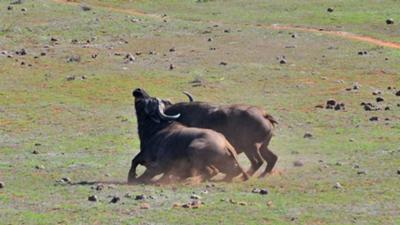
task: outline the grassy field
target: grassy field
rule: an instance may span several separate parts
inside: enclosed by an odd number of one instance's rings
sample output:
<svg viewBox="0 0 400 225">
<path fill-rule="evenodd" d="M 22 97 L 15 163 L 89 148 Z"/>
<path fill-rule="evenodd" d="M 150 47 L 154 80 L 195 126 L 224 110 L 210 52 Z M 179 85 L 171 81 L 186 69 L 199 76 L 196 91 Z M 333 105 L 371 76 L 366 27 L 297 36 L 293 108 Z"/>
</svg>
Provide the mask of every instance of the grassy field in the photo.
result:
<svg viewBox="0 0 400 225">
<path fill-rule="evenodd" d="M 105 0 L 72 1 L 54 0 L 26 0 L 17 5 L 5 0 L 0 2 L 0 181 L 5 185 L 0 190 L 0 224 L 400 224 L 400 97 L 394 94 L 400 90 L 400 49 L 383 47 L 375 44 L 322 33 L 293 30 L 278 30 L 271 28 L 272 24 L 339 31 L 400 43 L 400 2 L 395 0 L 333 1 L 243 1 L 147 1 Z M 253 178 L 247 182 L 223 183 L 219 182 L 190 185 L 181 184 L 162 186 L 124 185 L 131 162 L 139 147 L 131 90 L 141 86 L 152 95 L 178 102 L 187 100 L 181 91 L 189 91 L 199 100 L 223 104 L 242 103 L 260 105 L 280 121 L 270 147 L 280 157 L 274 174 L 262 179 Z M 192 209 L 172 206 L 190 202 L 193 193 L 201 196 L 204 203 L 200 208 Z M 324 104 L 329 98 L 345 104 L 345 110 L 337 111 L 315 107 Z M 382 109 L 377 111 L 365 111 L 361 102 L 369 102 Z M 252 193 L 252 188 L 267 188 L 270 194 L 263 195 Z M 124 58 L 129 52 L 136 58 L 131 62 Z M 97 195 L 98 202 L 88 201 L 89 195 Z M 240 159 L 247 168 L 250 163 L 241 154 Z M 393 18 L 395 23 L 389 26 L 385 23 L 386 18 Z M 117 203 L 109 203 L 114 195 L 121 198 Z M 147 195 L 144 200 L 135 200 L 135 195 Z M 385 101 L 376 103 L 377 96 L 383 97 Z M 304 138 L 304 133 L 312 133 L 312 138 Z M 278 62 L 283 56 L 286 60 L 285 65 Z M 69 178 L 71 182 L 63 182 L 61 178 Z M 372 94 L 376 90 L 382 92 L 376 96 Z M 375 115 L 379 121 L 369 121 Z M 85 5 L 91 10 L 82 10 Z M 326 12 L 330 6 L 334 11 Z"/>
</svg>

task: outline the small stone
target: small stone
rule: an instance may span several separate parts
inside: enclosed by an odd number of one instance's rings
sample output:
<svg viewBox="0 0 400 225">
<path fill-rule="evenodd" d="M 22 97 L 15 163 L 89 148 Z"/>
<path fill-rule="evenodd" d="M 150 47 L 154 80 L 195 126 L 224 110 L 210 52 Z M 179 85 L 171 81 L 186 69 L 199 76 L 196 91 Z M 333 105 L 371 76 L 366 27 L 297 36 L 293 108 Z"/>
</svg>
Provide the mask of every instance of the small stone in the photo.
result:
<svg viewBox="0 0 400 225">
<path fill-rule="evenodd" d="M 194 200 L 190 203 L 191 207 L 191 208 L 196 209 L 202 207 L 200 206 L 204 204 L 202 201 L 198 200 Z"/>
<path fill-rule="evenodd" d="M 229 29 L 225 29 L 224 32 L 225 33 L 230 33 L 230 30 Z"/>
<path fill-rule="evenodd" d="M 222 61 L 221 63 L 220 61 L 220 65 L 226 66 L 227 64 L 227 63 Z"/>
<path fill-rule="evenodd" d="M 175 69 L 175 67 L 172 63 L 171 65 L 170 63 L 169 68 L 171 70 Z"/>
<path fill-rule="evenodd" d="M 45 56 L 47 54 L 45 52 L 41 52 L 40 54 L 41 56 Z"/>
<path fill-rule="evenodd" d="M 329 7 L 328 9 L 327 7 L 327 12 L 331 13 L 332 12 L 335 10 L 331 7 Z"/>
<path fill-rule="evenodd" d="M 282 64 L 287 64 L 287 60 L 282 58 L 282 59 L 279 60 L 279 63 Z"/>
<path fill-rule="evenodd" d="M 366 173 L 366 171 L 362 170 L 361 171 L 357 171 L 357 174 L 360 175 L 365 175 Z"/>
<path fill-rule="evenodd" d="M 173 203 L 172 207 L 174 208 L 178 208 L 182 207 L 182 204 L 180 203 Z"/>
<path fill-rule="evenodd" d="M 0 189 L 3 189 L 5 187 L 5 183 L 4 182 L 0 182 Z"/>
<path fill-rule="evenodd" d="M 20 56 L 25 55 L 27 54 L 27 51 L 23 48 L 15 52 L 17 55 L 22 55 Z"/>
<path fill-rule="evenodd" d="M 212 38 L 208 38 L 207 41 L 210 42 L 212 41 Z"/>
<path fill-rule="evenodd" d="M 355 82 L 352 86 L 353 90 L 359 90 L 361 86 L 360 84 L 356 82 L 356 84 Z"/>
<path fill-rule="evenodd" d="M 38 165 L 34 167 L 37 168 L 35 169 L 42 170 L 46 168 L 42 165 Z"/>
<path fill-rule="evenodd" d="M 127 62 L 132 62 L 136 60 L 134 56 L 130 53 L 129 53 L 125 55 L 125 60 L 126 58 Z"/>
<path fill-rule="evenodd" d="M 386 111 L 390 111 L 390 108 L 391 107 L 387 106 L 383 109 Z"/>
<path fill-rule="evenodd" d="M 242 206 L 247 206 L 249 204 L 246 202 L 242 201 L 237 203 Z"/>
<path fill-rule="evenodd" d="M 100 191 L 104 189 L 104 185 L 103 184 L 100 184 L 96 185 L 95 189 L 98 191 Z"/>
<path fill-rule="evenodd" d="M 75 80 L 75 76 L 69 76 L 65 79 L 68 81 L 72 81 Z"/>
<path fill-rule="evenodd" d="M 123 196 L 126 198 L 132 198 L 133 196 L 129 193 L 127 193 Z"/>
<path fill-rule="evenodd" d="M 336 184 L 334 186 L 335 189 L 342 189 L 343 188 L 341 184 L 338 182 L 336 182 Z"/>
<path fill-rule="evenodd" d="M 319 104 L 314 107 L 316 108 L 323 108 L 325 107 L 321 104 Z"/>
<path fill-rule="evenodd" d="M 395 93 L 396 96 L 400 96 L 400 90 Z"/>
<path fill-rule="evenodd" d="M 380 95 L 381 93 L 381 91 L 380 90 L 376 90 L 371 93 L 374 95 Z"/>
<path fill-rule="evenodd" d="M 98 199 L 96 195 L 92 195 L 88 197 L 88 201 L 96 202 Z"/>
<path fill-rule="evenodd" d="M 22 13 L 23 12 L 27 12 L 27 8 L 21 8 Z"/>
<path fill-rule="evenodd" d="M 35 150 L 31 152 L 33 153 L 31 154 L 39 154 L 39 151 Z"/>
<path fill-rule="evenodd" d="M 354 163 L 353 168 L 359 168 L 361 167 L 357 164 L 355 164 Z"/>
<path fill-rule="evenodd" d="M 50 41 L 55 42 L 59 40 L 53 37 L 51 37 Z"/>
<path fill-rule="evenodd" d="M 400 175 L 400 169 L 398 169 L 397 172 L 398 175 Z M 0 187 L 1 189 L 1 184 Z"/>
<path fill-rule="evenodd" d="M 7 10 L 9 10 L 9 11 L 13 9 L 13 7 L 11 6 L 7 6 Z"/>
<path fill-rule="evenodd" d="M 191 208 L 191 206 L 188 202 L 187 204 L 183 204 L 182 207 L 183 208 Z"/>
<path fill-rule="evenodd" d="M 72 55 L 74 56 L 70 56 L 67 58 L 67 62 L 69 63 L 74 62 L 80 62 L 81 61 L 81 57 L 78 55 Z"/>
<path fill-rule="evenodd" d="M 268 201 L 267 204 L 268 207 L 272 207 L 273 206 L 273 202 L 272 201 Z"/>
<path fill-rule="evenodd" d="M 296 167 L 300 167 L 304 166 L 304 163 L 302 161 L 298 160 L 297 160 L 293 162 L 293 165 Z"/>
<path fill-rule="evenodd" d="M 313 136 L 311 133 L 307 132 L 306 132 L 303 137 L 304 138 L 312 138 Z"/>
<path fill-rule="evenodd" d="M 386 18 L 386 24 L 390 25 L 393 24 L 394 24 L 394 20 L 392 18 L 388 18 L 387 20 Z"/>
<path fill-rule="evenodd" d="M 201 196 L 194 194 L 189 197 L 192 199 L 198 200 L 202 199 Z"/>
<path fill-rule="evenodd" d="M 383 102 L 384 100 L 384 98 L 382 97 L 377 97 L 376 100 L 378 102 Z"/>
<path fill-rule="evenodd" d="M 142 203 L 140 206 L 140 209 L 150 209 L 150 204 L 146 203 Z"/>
<path fill-rule="evenodd" d="M 22 4 L 23 2 L 23 0 L 13 0 L 9 3 L 13 5 Z"/>
<path fill-rule="evenodd" d="M 377 121 L 380 119 L 376 116 L 374 116 L 368 119 L 371 121 Z"/>
<path fill-rule="evenodd" d="M 336 164 L 334 165 L 338 166 L 342 166 L 342 163 L 340 162 L 336 162 Z"/>
<path fill-rule="evenodd" d="M 261 190 L 258 188 L 252 188 L 254 189 L 250 192 L 255 193 L 260 193 Z"/>
<path fill-rule="evenodd" d="M 141 195 L 136 195 L 135 200 L 145 200 L 146 198 L 147 197 L 143 194 L 139 194 Z"/>
<path fill-rule="evenodd" d="M 327 100 L 326 105 L 327 109 L 329 107 L 333 107 L 332 108 L 336 105 L 336 100 L 332 99 L 328 99 L 330 100 Z"/>
<path fill-rule="evenodd" d="M 261 189 L 260 192 L 261 195 L 266 195 L 270 192 L 266 189 Z"/>
<path fill-rule="evenodd" d="M 111 203 L 118 203 L 116 202 L 120 201 L 120 197 L 116 196 L 113 196 L 113 197 L 110 202 Z"/>
<path fill-rule="evenodd" d="M 61 180 L 66 183 L 71 183 L 71 179 L 68 177 L 63 177 Z"/>
<path fill-rule="evenodd" d="M 169 49 L 169 52 L 175 52 L 176 51 L 174 47 L 173 47 Z"/>
<path fill-rule="evenodd" d="M 297 34 L 292 34 L 291 37 L 293 38 L 297 38 Z"/>
<path fill-rule="evenodd" d="M 81 5 L 81 9 L 84 11 L 90 11 L 91 9 L 92 8 L 86 5 Z"/>
</svg>

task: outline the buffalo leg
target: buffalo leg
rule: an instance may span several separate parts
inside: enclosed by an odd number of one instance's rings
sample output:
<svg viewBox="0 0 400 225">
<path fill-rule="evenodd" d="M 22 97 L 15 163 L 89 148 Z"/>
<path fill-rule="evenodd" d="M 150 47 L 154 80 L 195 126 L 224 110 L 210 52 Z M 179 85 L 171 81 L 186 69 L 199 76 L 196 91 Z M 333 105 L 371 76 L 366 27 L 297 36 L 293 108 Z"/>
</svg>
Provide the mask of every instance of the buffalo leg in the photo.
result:
<svg viewBox="0 0 400 225">
<path fill-rule="evenodd" d="M 142 163 L 142 154 L 140 153 L 136 155 L 132 161 L 130 171 L 129 169 L 128 178 L 128 183 L 130 183 L 134 182 L 137 176 L 136 171 L 137 166 Z"/>
<path fill-rule="evenodd" d="M 251 167 L 250 168 L 247 172 L 250 176 L 254 174 L 262 165 L 264 160 L 257 148 L 256 146 L 250 146 L 252 147 L 247 147 L 244 152 L 246 156 L 247 156 L 251 163 Z"/>
<path fill-rule="evenodd" d="M 152 169 L 146 169 L 144 173 L 135 180 L 139 183 L 150 183 L 152 178 L 159 174 L 160 174 L 160 172 L 156 170 Z"/>
<path fill-rule="evenodd" d="M 260 176 L 260 178 L 264 177 L 269 173 L 271 172 L 275 165 L 278 159 L 278 157 L 267 147 L 269 143 L 269 140 L 268 142 L 264 142 L 262 146 L 260 148 L 260 152 L 262 156 L 267 162 L 267 166 L 265 170 Z"/>
</svg>

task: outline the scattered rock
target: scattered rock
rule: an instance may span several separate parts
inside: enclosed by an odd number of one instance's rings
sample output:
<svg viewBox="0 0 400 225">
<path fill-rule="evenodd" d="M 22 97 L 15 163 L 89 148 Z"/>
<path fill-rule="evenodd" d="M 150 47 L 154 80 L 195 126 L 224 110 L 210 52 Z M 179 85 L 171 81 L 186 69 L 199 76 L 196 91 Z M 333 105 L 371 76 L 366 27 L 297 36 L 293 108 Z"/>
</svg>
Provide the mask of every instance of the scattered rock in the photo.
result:
<svg viewBox="0 0 400 225">
<path fill-rule="evenodd" d="M 34 167 L 37 168 L 35 169 L 42 170 L 46 168 L 42 165 L 38 165 Z"/>
<path fill-rule="evenodd" d="M 214 51 L 217 49 L 214 47 L 210 47 L 209 50 Z"/>
<path fill-rule="evenodd" d="M 400 90 L 395 93 L 396 96 L 400 96 Z"/>
<path fill-rule="evenodd" d="M 176 51 L 174 47 L 173 47 L 169 49 L 169 52 L 175 52 Z"/>
<path fill-rule="evenodd" d="M 27 54 L 27 51 L 23 48 L 19 50 L 18 49 L 15 53 L 17 54 L 15 55 L 19 55 L 22 56 Z"/>
<path fill-rule="evenodd" d="M 69 76 L 65 79 L 68 81 L 72 81 L 75 80 L 75 76 Z"/>
<path fill-rule="evenodd" d="M 303 137 L 304 138 L 312 138 L 313 136 L 311 133 L 307 132 L 306 132 Z"/>
<path fill-rule="evenodd" d="M 287 64 L 287 60 L 285 58 L 281 58 L 280 60 L 279 58 L 279 63 L 282 64 Z"/>
<path fill-rule="evenodd" d="M 104 185 L 102 184 L 97 184 L 95 188 L 95 190 L 100 191 L 104 189 Z"/>
<path fill-rule="evenodd" d="M 41 56 L 45 56 L 47 54 L 45 52 L 41 52 L 40 55 Z"/>
<path fill-rule="evenodd" d="M 88 197 L 88 201 L 90 201 L 94 202 L 98 201 L 98 199 L 96 195 L 92 195 Z"/>
<path fill-rule="evenodd" d="M 64 177 L 60 180 L 63 182 L 67 183 L 71 183 L 71 179 L 68 177 Z"/>
<path fill-rule="evenodd" d="M 363 175 L 367 174 L 366 171 L 362 170 L 358 171 L 357 172 L 358 175 Z"/>
<path fill-rule="evenodd" d="M 343 187 L 339 182 L 335 182 L 337 183 L 334 185 L 334 188 L 338 189 L 342 189 Z"/>
<path fill-rule="evenodd" d="M 32 154 L 39 154 L 39 151 L 35 150 L 34 151 L 33 149 Z"/>
<path fill-rule="evenodd" d="M 336 100 L 332 99 L 328 99 L 330 100 L 327 100 L 326 104 L 326 108 L 329 109 L 335 108 L 334 107 L 336 104 Z"/>
<path fill-rule="evenodd" d="M 387 106 L 383 109 L 386 111 L 390 111 L 391 108 L 388 106 Z"/>
<path fill-rule="evenodd" d="M 304 163 L 302 161 L 298 160 L 297 160 L 293 162 L 293 165 L 296 167 L 300 167 L 304 166 Z"/>
<path fill-rule="evenodd" d="M 400 175 L 400 169 L 398 169 L 397 172 L 398 175 Z M 0 189 L 2 187 L 0 183 Z"/>
<path fill-rule="evenodd" d="M 374 116 L 368 119 L 371 121 L 377 121 L 380 119 L 376 116 Z"/>
<path fill-rule="evenodd" d="M 150 209 L 150 204 L 146 203 L 142 203 L 140 206 L 140 209 Z"/>
<path fill-rule="evenodd" d="M 338 166 L 342 166 L 342 163 L 340 162 L 336 162 L 335 165 Z"/>
<path fill-rule="evenodd" d="M 210 42 L 212 41 L 212 38 L 208 38 L 207 41 Z"/>
<path fill-rule="evenodd" d="M 323 109 L 325 107 L 321 104 L 319 104 L 315 106 L 315 108 L 319 108 Z"/>
<path fill-rule="evenodd" d="M 249 204 L 247 202 L 241 201 L 237 203 L 242 206 L 246 206 Z"/>
<path fill-rule="evenodd" d="M 173 203 L 172 207 L 175 208 L 179 208 L 183 206 L 181 203 L 176 203 L 178 202 L 174 203 Z"/>
<path fill-rule="evenodd" d="M 81 9 L 84 11 L 90 11 L 92 8 L 89 6 L 85 5 L 81 5 Z"/>
<path fill-rule="evenodd" d="M 393 24 L 394 24 L 394 20 L 392 18 L 388 18 L 387 20 L 386 18 L 386 24 L 390 25 Z"/>
<path fill-rule="evenodd" d="M 5 187 L 5 183 L 4 182 L 0 182 L 0 189 L 3 189 Z"/>
<path fill-rule="evenodd" d="M 9 3 L 13 5 L 22 4 L 23 2 L 23 0 L 13 0 Z"/>
<path fill-rule="evenodd" d="M 297 38 L 297 34 L 292 34 L 291 37 L 293 38 Z"/>
<path fill-rule="evenodd" d="M 261 190 L 258 188 L 253 188 L 252 191 L 252 193 L 258 193 L 259 194 Z"/>
<path fill-rule="evenodd" d="M 59 40 L 53 37 L 51 37 L 50 40 L 52 42 L 57 42 Z"/>
<path fill-rule="evenodd" d="M 27 12 L 27 8 L 21 8 L 22 13 L 23 12 Z"/>
<path fill-rule="evenodd" d="M 267 202 L 267 205 L 268 207 L 272 207 L 273 206 L 273 202 L 271 200 Z"/>
<path fill-rule="evenodd" d="M 74 56 L 70 56 L 67 58 L 67 62 L 69 63 L 74 62 L 80 62 L 81 61 L 81 57 L 78 55 L 72 55 Z"/>
<path fill-rule="evenodd" d="M 146 198 L 147 197 L 143 194 L 139 194 L 141 195 L 136 195 L 135 200 L 145 200 Z"/>
<path fill-rule="evenodd" d="M 328 9 L 327 7 L 327 12 L 331 13 L 332 12 L 334 11 L 334 8 L 330 7 Z"/>
<path fill-rule="evenodd" d="M 355 90 L 359 90 L 361 86 L 358 82 L 356 82 L 352 85 L 352 89 Z"/>
<path fill-rule="evenodd" d="M 202 199 L 201 196 L 194 194 L 193 194 L 189 197 L 192 199 L 198 200 Z"/>
<path fill-rule="evenodd" d="M 366 51 L 360 51 L 359 50 L 358 55 L 367 55 L 369 53 Z"/>
<path fill-rule="evenodd" d="M 354 163 L 353 168 L 359 168 L 361 167 L 357 164 L 355 164 Z"/>
<path fill-rule="evenodd" d="M 339 110 L 344 110 L 345 108 L 345 107 L 344 103 L 340 103 L 340 104 L 335 105 L 334 110 L 338 111 Z"/>
<path fill-rule="evenodd" d="M 7 10 L 9 10 L 9 11 L 13 9 L 13 7 L 11 6 L 7 6 Z"/>
<path fill-rule="evenodd" d="M 371 93 L 374 95 L 380 95 L 381 93 L 381 91 L 380 90 L 376 90 Z"/>
<path fill-rule="evenodd" d="M 169 66 L 169 70 L 171 70 L 175 69 L 175 65 L 171 64 Z"/>
<path fill-rule="evenodd" d="M 224 61 L 220 62 L 220 65 L 226 66 L 227 64 L 227 62 L 222 62 Z"/>
<path fill-rule="evenodd" d="M 226 29 L 225 28 L 224 33 L 230 33 L 231 32 L 230 29 Z"/>
<path fill-rule="evenodd" d="M 376 100 L 378 102 L 383 102 L 384 100 L 384 98 L 382 97 L 377 97 Z"/>
<path fill-rule="evenodd" d="M 266 189 L 261 189 L 259 193 L 262 195 L 266 195 L 270 192 Z"/>
<path fill-rule="evenodd" d="M 126 62 L 124 63 L 131 63 L 135 61 L 137 59 L 130 53 L 129 53 L 125 55 Z"/>
<path fill-rule="evenodd" d="M 111 203 L 116 203 L 120 201 L 120 197 L 116 196 L 113 196 L 110 202 Z"/>
</svg>

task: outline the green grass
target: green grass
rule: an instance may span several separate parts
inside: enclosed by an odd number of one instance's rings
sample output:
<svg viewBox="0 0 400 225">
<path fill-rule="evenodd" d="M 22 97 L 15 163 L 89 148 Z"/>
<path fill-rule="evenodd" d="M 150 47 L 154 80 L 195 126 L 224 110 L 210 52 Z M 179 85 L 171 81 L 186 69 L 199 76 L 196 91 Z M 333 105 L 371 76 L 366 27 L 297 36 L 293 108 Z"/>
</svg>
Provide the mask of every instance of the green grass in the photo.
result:
<svg viewBox="0 0 400 225">
<path fill-rule="evenodd" d="M 332 36 L 297 31 L 298 38 L 291 38 L 291 31 L 269 30 L 256 24 L 287 24 L 343 30 L 385 40 L 398 41 L 397 1 L 310 1 L 221 1 L 208 1 L 200 4 L 195 1 L 85 1 L 93 10 L 84 13 L 78 5 L 60 4 L 49 0 L 26 1 L 8 12 L 8 1 L 0 1 L 0 50 L 12 53 L 13 59 L 0 55 L 0 180 L 6 187 L 0 190 L 0 224 L 297 224 L 399 224 L 399 196 L 397 189 L 399 177 L 400 153 L 399 99 L 388 86 L 400 88 L 400 51 Z M 178 102 L 187 100 L 182 91 L 189 91 L 199 100 L 224 104 L 243 103 L 261 106 L 279 120 L 270 148 L 278 155 L 277 174 L 243 183 L 216 183 L 216 187 L 206 188 L 206 184 L 157 186 L 145 185 L 130 186 L 105 184 L 104 190 L 96 191 L 94 185 L 65 185 L 58 182 L 63 176 L 75 181 L 125 182 L 132 159 L 139 149 L 131 90 L 137 87 L 143 87 L 152 95 Z M 380 106 L 391 106 L 391 111 L 365 112 L 360 102 L 376 102 L 371 92 L 380 89 L 385 100 Z M 193 192 L 202 196 L 205 205 L 198 209 L 172 208 L 174 203 L 188 203 Z M 336 111 L 314 108 L 332 98 L 345 103 L 346 111 Z M 124 197 L 125 193 L 152 195 L 155 199 L 145 200 L 152 208 L 141 209 L 142 202 Z M 124 63 L 124 54 L 142 52 L 131 65 Z M 251 193 L 254 187 L 267 188 L 271 193 L 265 196 Z M 345 91 L 356 81 L 362 86 L 359 91 Z M 67 63 L 67 57 L 78 54 L 82 61 Z M 384 19 L 392 16 L 396 22 L 393 26 L 385 26 Z M 23 47 L 29 53 L 25 56 L 18 56 L 13 53 Z M 113 195 L 121 196 L 121 201 L 116 204 L 108 203 Z M 194 87 L 191 82 L 195 79 L 204 80 L 204 86 Z M 280 65 L 276 58 L 285 55 L 288 64 Z M 95 203 L 86 200 L 95 193 L 100 200 Z M 292 166 L 297 159 L 305 162 L 303 167 Z M 230 203 L 229 199 L 246 202 L 245 206 Z M 312 132 L 313 138 L 303 139 L 304 132 Z M 242 154 L 239 159 L 247 167 L 249 162 Z M 369 122 L 370 116 L 379 116 L 379 122 Z M 335 182 L 341 182 L 343 189 L 334 189 Z M 367 56 L 358 55 L 359 51 L 369 51 Z M 328 6 L 336 10 L 330 14 L 326 12 Z M 51 37 L 58 38 L 57 44 L 50 42 Z M 151 15 L 138 15 L 136 9 Z M 165 13 L 166 23 L 158 16 Z M 141 18 L 140 22 L 132 22 L 131 18 Z M 171 63 L 177 67 L 173 70 L 168 70 Z M 220 66 L 221 61 L 227 62 L 227 66 Z M 24 7 L 28 9 L 26 13 L 19 11 Z M 66 79 L 75 75 L 75 81 Z M 42 164 L 45 169 L 35 169 Z M 367 171 L 360 176 L 357 171 Z M 38 56 L 45 51 L 47 56 Z M 177 52 L 169 51 L 173 46 Z"/>
</svg>

